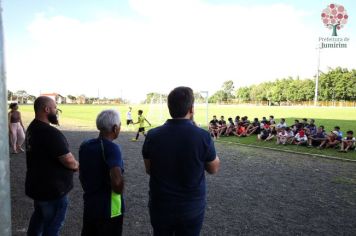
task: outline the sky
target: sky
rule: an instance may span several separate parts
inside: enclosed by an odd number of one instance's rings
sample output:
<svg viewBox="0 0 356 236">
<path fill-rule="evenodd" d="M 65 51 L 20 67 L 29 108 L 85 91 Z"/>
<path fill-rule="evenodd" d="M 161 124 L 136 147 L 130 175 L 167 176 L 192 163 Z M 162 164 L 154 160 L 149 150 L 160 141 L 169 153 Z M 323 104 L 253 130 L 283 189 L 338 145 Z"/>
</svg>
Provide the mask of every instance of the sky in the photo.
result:
<svg viewBox="0 0 356 236">
<path fill-rule="evenodd" d="M 356 4 L 355 0 L 334 1 L 287 0 L 283 1 L 273 0 L 119 0 L 2 0 L 5 47 L 5 57 L 8 89 L 12 91 L 24 90 L 33 95 L 55 92 L 64 95 L 82 95 L 97 97 L 122 97 L 133 102 L 142 101 L 149 92 L 167 93 L 177 86 L 190 86 L 195 91 L 209 91 L 210 95 L 221 88 L 224 81 L 233 80 L 236 88 L 287 77 L 313 78 L 317 73 L 319 37 L 331 37 L 332 31 L 324 26 L 321 17 L 322 11 L 331 3 L 342 4 L 349 15 L 348 23 L 337 33 L 339 38 L 349 38 L 347 48 L 335 49 L 321 49 L 320 54 L 320 70 L 325 72 L 338 66 L 356 70 L 356 44 Z"/>
</svg>

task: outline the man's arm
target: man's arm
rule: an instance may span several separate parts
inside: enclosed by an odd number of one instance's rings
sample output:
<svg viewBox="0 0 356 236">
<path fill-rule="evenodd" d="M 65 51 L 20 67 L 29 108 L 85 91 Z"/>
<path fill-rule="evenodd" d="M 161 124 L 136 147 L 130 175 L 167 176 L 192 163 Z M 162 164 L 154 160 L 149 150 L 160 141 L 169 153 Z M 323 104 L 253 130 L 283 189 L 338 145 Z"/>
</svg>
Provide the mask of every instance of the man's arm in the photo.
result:
<svg viewBox="0 0 356 236">
<path fill-rule="evenodd" d="M 124 187 L 124 179 L 122 175 L 122 173 L 120 167 L 117 166 L 110 169 L 111 187 L 114 192 L 120 194 L 122 194 Z"/>
<path fill-rule="evenodd" d="M 76 160 L 71 152 L 68 153 L 64 155 L 60 156 L 59 155 L 59 160 L 65 167 L 74 171 L 78 171 L 79 167 L 79 163 Z"/>
<path fill-rule="evenodd" d="M 218 156 L 216 156 L 216 158 L 212 161 L 206 163 L 205 166 L 205 170 L 210 174 L 216 174 L 218 172 L 220 165 L 220 161 Z"/>
<path fill-rule="evenodd" d="M 145 170 L 148 175 L 150 175 L 151 166 L 151 162 L 150 159 L 144 159 Z"/>
</svg>

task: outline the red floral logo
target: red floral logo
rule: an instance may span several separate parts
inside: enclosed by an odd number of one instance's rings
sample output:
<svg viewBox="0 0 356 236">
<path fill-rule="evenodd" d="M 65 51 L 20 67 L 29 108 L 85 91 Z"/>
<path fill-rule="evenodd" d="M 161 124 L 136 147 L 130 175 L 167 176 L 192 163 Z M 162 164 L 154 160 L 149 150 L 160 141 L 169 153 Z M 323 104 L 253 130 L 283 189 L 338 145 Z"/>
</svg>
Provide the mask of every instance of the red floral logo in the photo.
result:
<svg viewBox="0 0 356 236">
<path fill-rule="evenodd" d="M 347 22 L 349 17 L 346 10 L 345 10 L 344 6 L 336 4 L 330 4 L 322 11 L 321 18 L 323 23 L 327 28 L 332 29 L 332 36 L 337 36 L 337 31 L 341 29 Z"/>
</svg>

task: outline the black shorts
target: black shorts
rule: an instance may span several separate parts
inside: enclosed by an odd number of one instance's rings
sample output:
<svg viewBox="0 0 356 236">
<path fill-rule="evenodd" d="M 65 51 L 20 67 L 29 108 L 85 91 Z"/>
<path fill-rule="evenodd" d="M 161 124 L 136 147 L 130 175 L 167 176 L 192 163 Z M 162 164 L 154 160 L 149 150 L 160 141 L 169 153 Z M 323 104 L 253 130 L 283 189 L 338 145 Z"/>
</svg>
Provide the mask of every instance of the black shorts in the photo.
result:
<svg viewBox="0 0 356 236">
<path fill-rule="evenodd" d="M 133 124 L 133 120 L 127 120 L 126 124 L 129 125 L 129 124 Z"/>
<path fill-rule="evenodd" d="M 144 132 L 146 130 L 144 129 L 146 128 L 142 127 L 140 128 L 139 128 L 138 132 Z"/>
</svg>

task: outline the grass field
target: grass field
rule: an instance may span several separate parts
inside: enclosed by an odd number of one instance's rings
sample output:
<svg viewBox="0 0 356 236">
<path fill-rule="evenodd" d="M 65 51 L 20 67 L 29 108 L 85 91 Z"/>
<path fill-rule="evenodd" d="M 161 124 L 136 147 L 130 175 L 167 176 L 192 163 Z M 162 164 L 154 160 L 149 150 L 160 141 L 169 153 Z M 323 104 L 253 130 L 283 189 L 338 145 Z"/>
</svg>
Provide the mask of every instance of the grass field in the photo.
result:
<svg viewBox="0 0 356 236">
<path fill-rule="evenodd" d="M 345 134 L 347 130 L 353 130 L 356 134 L 356 108 L 324 107 L 282 107 L 246 106 L 224 105 L 216 105 L 210 104 L 208 109 L 209 121 L 213 115 L 219 116 L 224 115 L 227 120 L 228 117 L 243 116 L 247 115 L 251 121 L 255 116 L 260 119 L 264 116 L 274 115 L 277 121 L 282 117 L 286 119 L 288 125 L 293 124 L 295 119 L 310 118 L 314 118 L 317 125 L 324 125 L 327 131 L 332 130 L 334 126 L 338 125 Z M 110 108 L 119 110 L 123 123 L 126 119 L 126 113 L 129 105 L 60 105 L 58 106 L 63 112 L 60 116 L 60 121 L 63 126 L 90 130 L 95 129 L 95 120 L 97 115 L 101 110 Z M 302 152 L 328 155 L 352 159 L 356 159 L 356 152 L 343 153 L 339 153 L 335 150 L 326 150 L 308 149 L 304 147 L 290 146 L 276 146 L 274 142 L 257 142 L 255 136 L 245 138 L 223 137 L 219 140 L 225 141 L 271 147 L 275 147 Z M 169 113 L 166 104 L 162 105 L 157 104 L 155 105 L 132 105 L 133 109 L 132 113 L 135 121 L 137 116 L 137 110 L 142 109 L 147 119 L 155 126 L 162 124 L 165 120 L 169 118 Z M 195 121 L 204 128 L 206 125 L 206 105 L 195 105 Z M 19 107 L 26 127 L 34 116 L 32 105 L 23 105 Z M 125 124 L 122 129 L 125 130 Z"/>
</svg>

